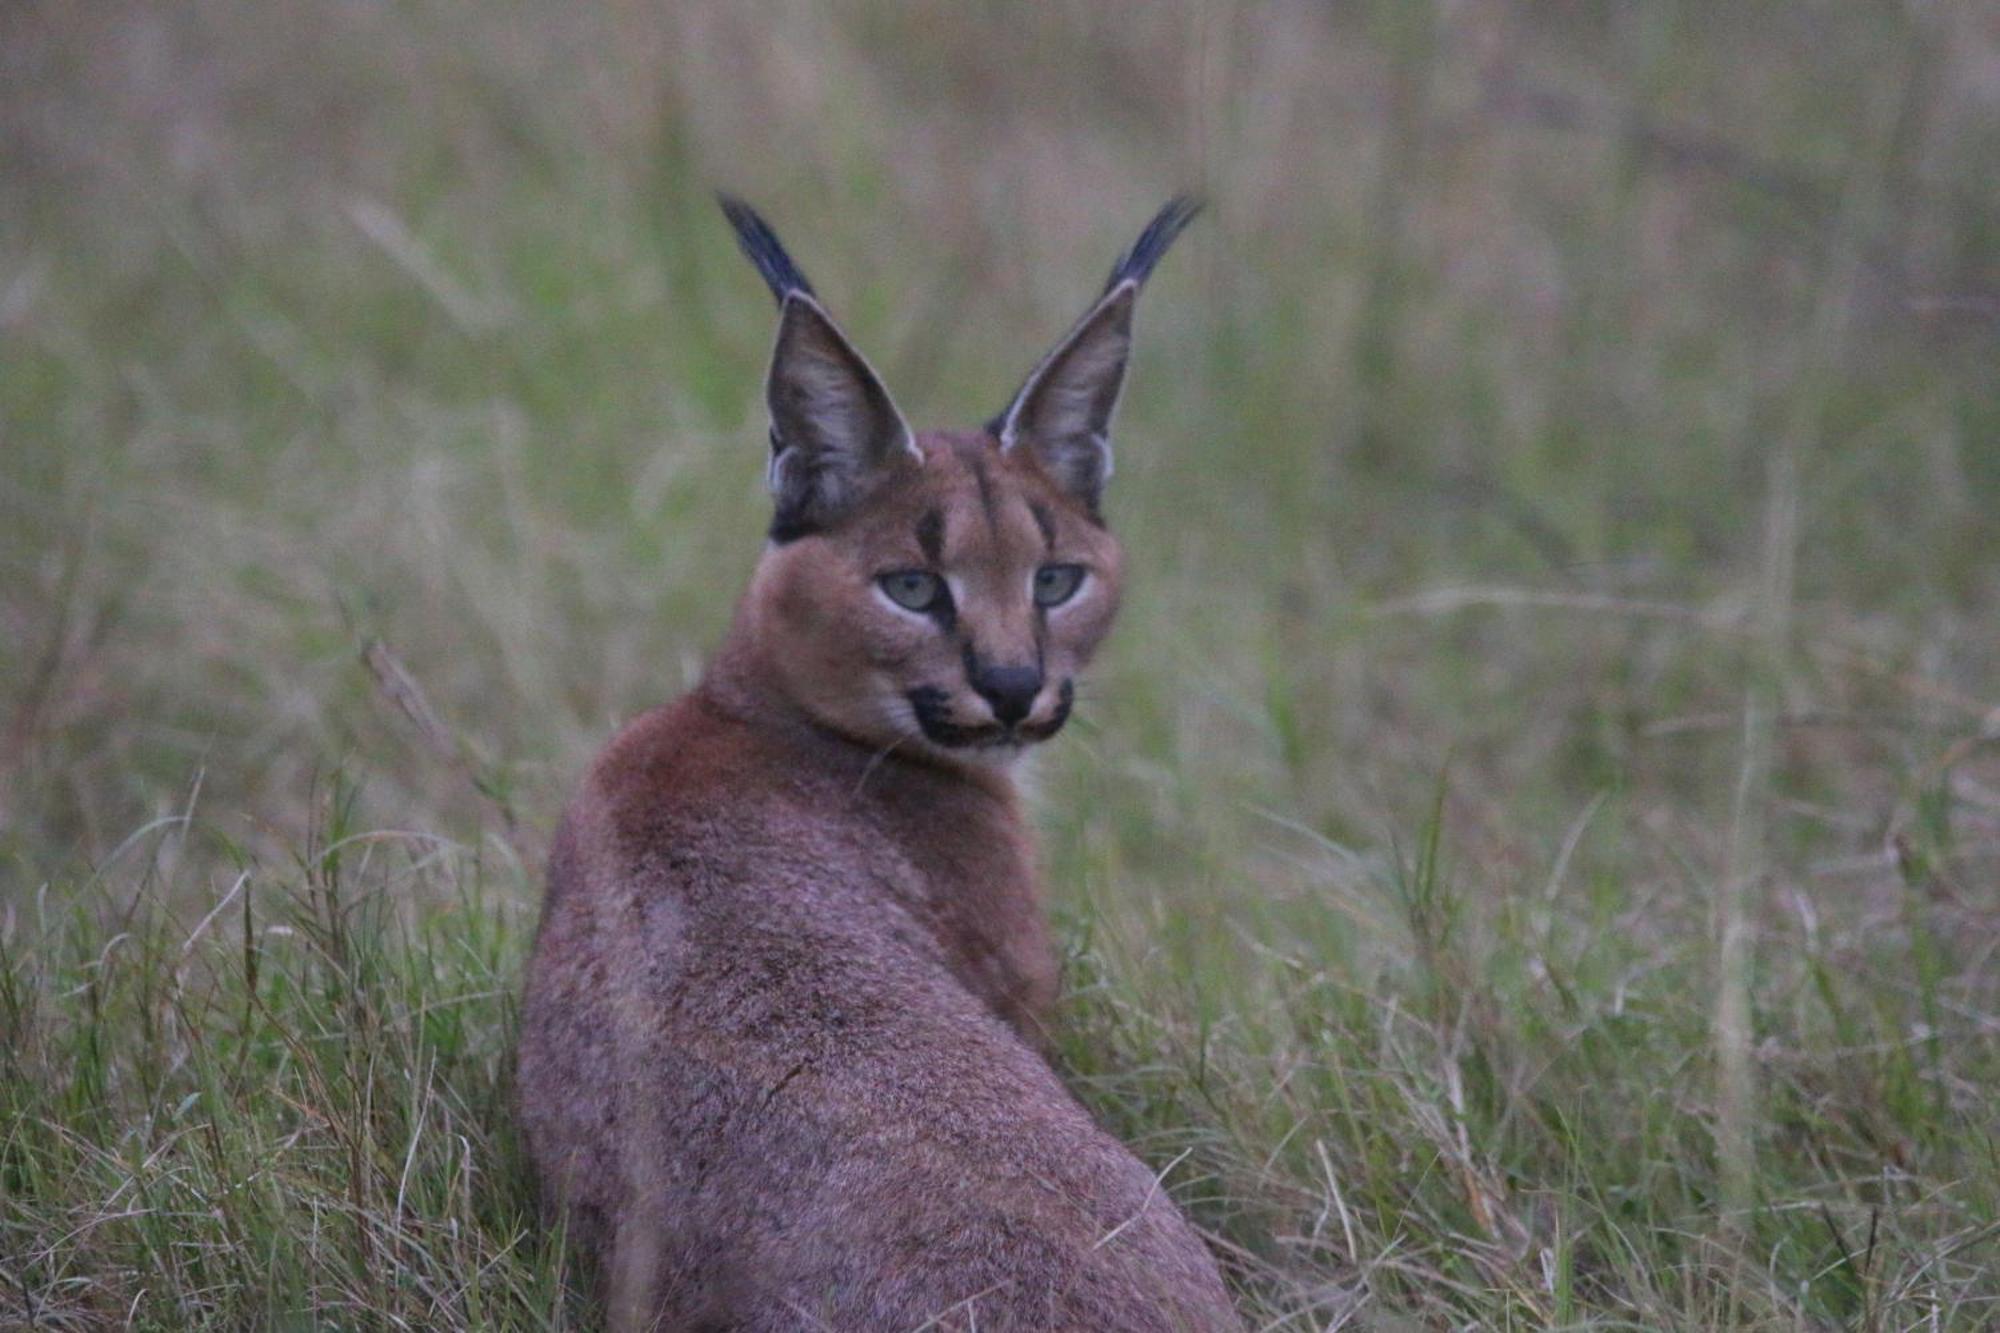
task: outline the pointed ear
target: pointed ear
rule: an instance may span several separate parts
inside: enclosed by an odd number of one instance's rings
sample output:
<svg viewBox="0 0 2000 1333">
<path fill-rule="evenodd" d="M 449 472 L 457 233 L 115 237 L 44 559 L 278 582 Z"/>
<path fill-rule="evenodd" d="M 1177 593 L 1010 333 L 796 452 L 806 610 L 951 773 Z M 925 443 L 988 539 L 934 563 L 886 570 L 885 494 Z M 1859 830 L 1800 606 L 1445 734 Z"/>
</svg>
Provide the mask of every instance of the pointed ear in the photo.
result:
<svg viewBox="0 0 2000 1333">
<path fill-rule="evenodd" d="M 1200 202 L 1182 195 L 1165 206 L 1114 267 L 1103 296 L 1030 375 L 1006 411 L 991 426 L 1003 449 L 1029 447 L 1053 478 L 1095 515 L 1112 467 L 1109 429 L 1124 382 L 1131 347 L 1133 314 L 1139 290 L 1172 243 L 1200 209 Z"/>
<path fill-rule="evenodd" d="M 1103 488 L 1113 469 L 1108 432 L 1126 374 L 1137 285 L 1127 282 L 1114 289 L 1093 308 L 1033 372 L 1000 422 L 996 433 L 1004 451 L 1022 447 L 1031 450 L 1051 476 L 1095 515 Z"/>
<path fill-rule="evenodd" d="M 765 393 L 771 420 L 770 487 L 776 500 L 771 535 L 779 542 L 814 531 L 838 520 L 889 468 L 921 462 L 912 431 L 875 372 L 811 296 L 796 291 L 785 299 Z"/>
<path fill-rule="evenodd" d="M 837 521 L 886 468 L 921 459 L 912 432 L 878 375 L 836 326 L 768 224 L 751 207 L 725 194 L 719 200 L 743 251 L 759 271 L 780 306 L 780 324 L 765 390 L 771 421 L 769 482 L 775 501 L 771 538 L 782 543 Z"/>
</svg>

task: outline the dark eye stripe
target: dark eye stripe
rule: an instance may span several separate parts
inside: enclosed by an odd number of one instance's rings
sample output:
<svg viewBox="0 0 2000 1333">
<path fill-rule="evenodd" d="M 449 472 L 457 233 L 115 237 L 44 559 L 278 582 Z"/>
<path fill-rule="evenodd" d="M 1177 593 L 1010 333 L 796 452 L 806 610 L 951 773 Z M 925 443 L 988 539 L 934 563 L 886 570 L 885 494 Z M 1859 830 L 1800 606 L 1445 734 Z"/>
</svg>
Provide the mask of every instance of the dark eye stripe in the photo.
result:
<svg viewBox="0 0 2000 1333">
<path fill-rule="evenodd" d="M 1043 536 L 1046 549 L 1053 555 L 1055 540 L 1055 520 L 1051 512 L 1042 504 L 1030 502 L 1030 512 Z"/>
<path fill-rule="evenodd" d="M 915 535 L 919 545 L 928 560 L 934 564 L 942 562 L 944 518 L 940 511 L 934 509 L 926 512 L 919 520 L 916 526 Z"/>
</svg>

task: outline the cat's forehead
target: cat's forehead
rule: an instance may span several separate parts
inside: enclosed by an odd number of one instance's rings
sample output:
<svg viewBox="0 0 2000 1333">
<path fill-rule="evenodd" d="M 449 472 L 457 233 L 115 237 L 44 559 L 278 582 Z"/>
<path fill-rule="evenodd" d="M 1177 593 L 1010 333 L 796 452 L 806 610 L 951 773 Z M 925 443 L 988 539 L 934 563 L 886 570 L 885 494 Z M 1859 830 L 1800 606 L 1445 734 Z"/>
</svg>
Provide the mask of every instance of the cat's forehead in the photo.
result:
<svg viewBox="0 0 2000 1333">
<path fill-rule="evenodd" d="M 974 483 L 983 475 L 990 482 L 995 475 L 1006 474 L 1011 479 L 1016 472 L 1015 461 L 991 434 L 981 430 L 924 430 L 916 435 L 916 446 L 923 463 L 918 474 L 935 486 L 948 488 Z"/>
<path fill-rule="evenodd" d="M 915 525 L 926 548 L 943 553 L 996 547 L 1041 550 L 1052 544 L 1063 521 L 1064 498 L 1031 461 L 1012 451 L 1003 451 L 991 435 L 977 431 L 951 432 L 921 433 L 917 443 L 924 462 L 912 477 L 906 501 L 906 518 Z"/>
</svg>

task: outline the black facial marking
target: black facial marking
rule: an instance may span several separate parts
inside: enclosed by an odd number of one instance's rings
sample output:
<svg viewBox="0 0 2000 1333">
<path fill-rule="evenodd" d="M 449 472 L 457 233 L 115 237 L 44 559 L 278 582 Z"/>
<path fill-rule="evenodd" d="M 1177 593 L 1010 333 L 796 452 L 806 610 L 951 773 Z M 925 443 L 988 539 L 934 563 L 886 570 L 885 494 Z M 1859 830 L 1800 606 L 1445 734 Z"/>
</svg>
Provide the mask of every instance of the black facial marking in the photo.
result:
<svg viewBox="0 0 2000 1333">
<path fill-rule="evenodd" d="M 982 507 L 990 530 L 997 536 L 999 529 L 999 523 L 995 497 L 985 461 L 981 456 L 973 455 L 972 466 Z"/>
<path fill-rule="evenodd" d="M 1049 739 L 1062 729 L 1071 715 L 1075 694 L 1073 680 L 1066 678 L 1059 689 L 1056 709 L 1047 722 L 1032 726 L 1024 726 L 1018 730 L 1023 739 L 1038 742 Z"/>
<path fill-rule="evenodd" d="M 934 565 L 941 562 L 944 525 L 944 518 L 940 511 L 934 509 L 926 512 L 918 521 L 916 528 L 916 539 L 927 559 Z"/>
<path fill-rule="evenodd" d="M 947 690 L 936 686 L 919 686 L 908 691 L 905 696 L 924 736 L 933 743 L 945 748 L 973 748 L 1038 743 L 1054 736 L 1062 729 L 1071 715 L 1075 696 L 1074 681 L 1066 677 L 1059 688 L 1056 708 L 1047 721 L 1008 728 L 995 724 L 963 725 L 952 721 L 951 695 Z M 969 646 L 966 650 L 968 663 L 973 660 Z"/>
<path fill-rule="evenodd" d="M 1055 522 L 1053 514 L 1042 504 L 1031 502 L 1029 506 L 1032 515 L 1044 538 L 1047 549 L 1052 555 L 1055 541 Z"/>
<path fill-rule="evenodd" d="M 994 743 L 1004 738 L 1004 732 L 997 725 L 966 726 L 952 722 L 949 692 L 937 686 L 919 686 L 907 692 L 906 697 L 922 732 L 932 743 L 949 748 L 958 748 Z"/>
</svg>

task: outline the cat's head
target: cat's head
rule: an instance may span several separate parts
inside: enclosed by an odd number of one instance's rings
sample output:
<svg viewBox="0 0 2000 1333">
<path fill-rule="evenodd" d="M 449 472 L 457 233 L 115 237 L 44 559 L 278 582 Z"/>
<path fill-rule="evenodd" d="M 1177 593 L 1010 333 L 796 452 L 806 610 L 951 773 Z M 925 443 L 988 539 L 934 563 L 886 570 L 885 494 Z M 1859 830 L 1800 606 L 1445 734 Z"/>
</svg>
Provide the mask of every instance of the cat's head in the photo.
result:
<svg viewBox="0 0 2000 1333">
<path fill-rule="evenodd" d="M 818 722 L 866 744 L 914 749 L 959 761 L 1005 760 L 1062 729 L 1074 705 L 1076 682 L 1114 618 L 1121 584 L 1120 546 L 1101 521 L 1100 500 L 1113 466 L 1109 429 L 1127 371 L 1136 299 L 1147 277 L 1199 206 L 1179 197 L 1162 210 L 1115 266 L 1102 295 L 1034 369 L 1003 412 L 978 431 L 914 431 L 869 363 L 843 334 L 765 222 L 740 201 L 722 201 L 741 243 L 779 301 L 780 321 L 766 394 L 771 419 L 769 481 L 775 505 L 769 540 L 744 607 L 757 641 L 790 698 Z"/>
</svg>

